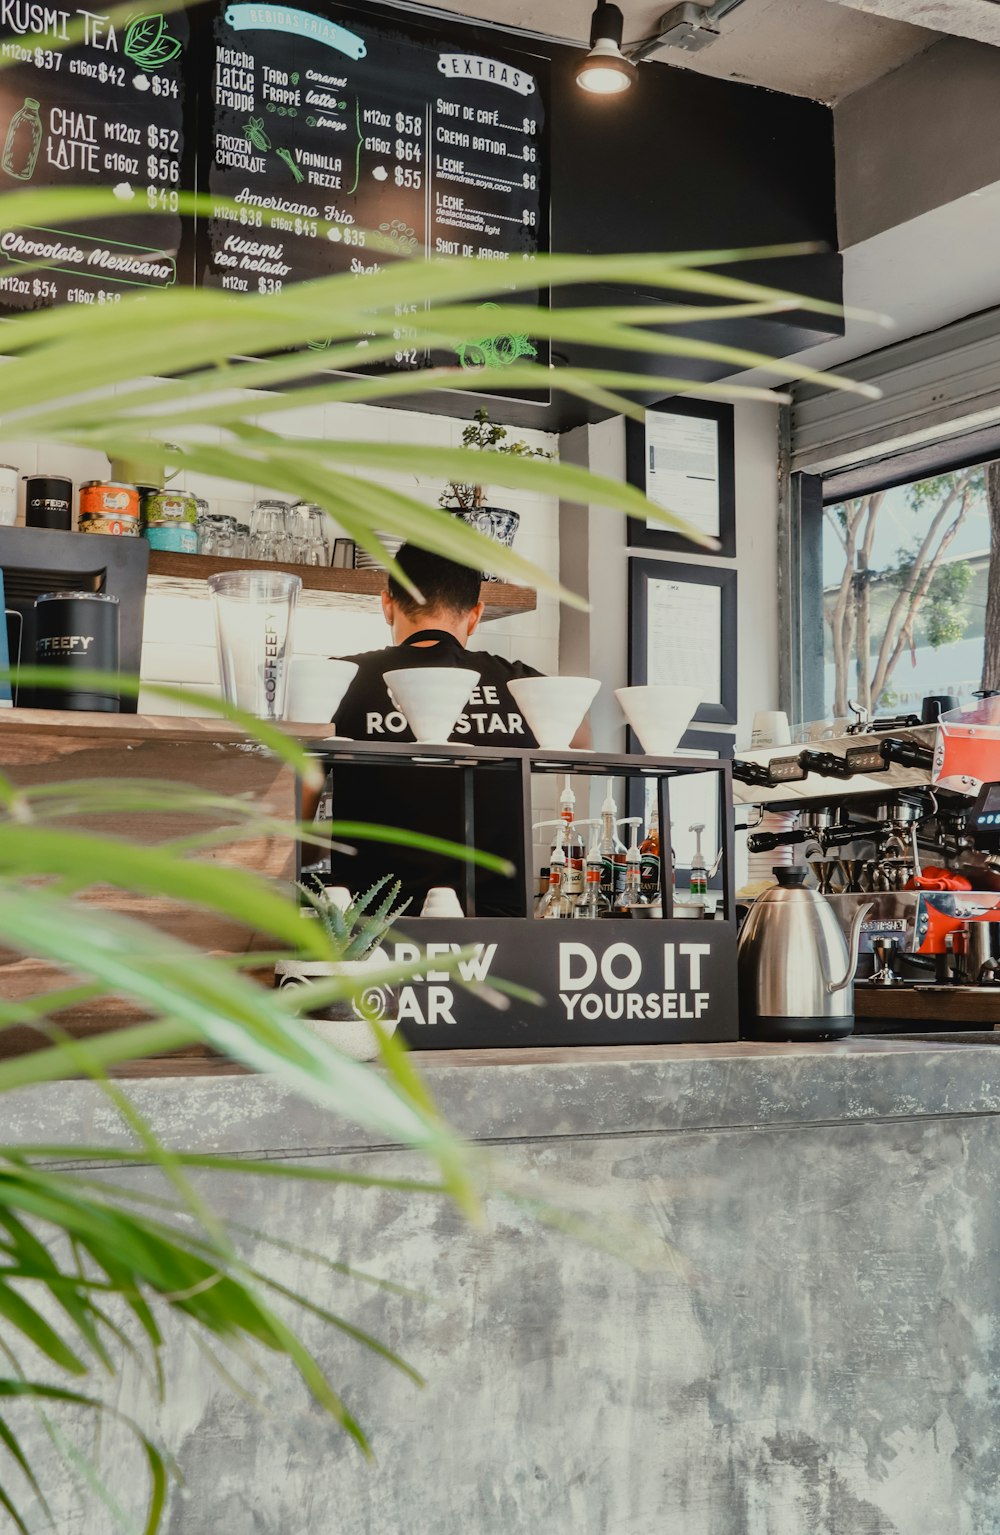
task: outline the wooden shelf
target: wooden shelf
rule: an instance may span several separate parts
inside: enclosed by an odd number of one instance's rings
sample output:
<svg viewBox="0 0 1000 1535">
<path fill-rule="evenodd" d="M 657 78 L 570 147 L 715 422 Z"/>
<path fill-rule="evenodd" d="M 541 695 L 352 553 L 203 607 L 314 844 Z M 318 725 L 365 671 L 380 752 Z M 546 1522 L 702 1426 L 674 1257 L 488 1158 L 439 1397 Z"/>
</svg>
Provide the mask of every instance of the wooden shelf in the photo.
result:
<svg viewBox="0 0 1000 1535">
<path fill-rule="evenodd" d="M 384 572 L 376 570 L 300 566 L 282 562 L 246 562 L 220 557 L 182 554 L 151 550 L 149 560 L 150 589 L 203 597 L 205 579 L 212 575 L 245 568 L 284 572 L 298 575 L 302 580 L 304 594 L 319 594 L 327 599 L 326 605 L 374 611 L 384 586 Z M 501 582 L 483 582 L 480 594 L 486 605 L 484 620 L 497 619 L 535 610 L 537 592 L 532 588 Z"/>
<path fill-rule="evenodd" d="M 914 1030 L 929 1025 L 946 1028 L 962 1024 L 973 1028 L 1000 1029 L 1000 987 L 907 985 L 882 987 L 859 984 L 855 987 L 855 1019 L 868 1024 L 878 1021 L 890 1031 L 893 1024 Z"/>
</svg>

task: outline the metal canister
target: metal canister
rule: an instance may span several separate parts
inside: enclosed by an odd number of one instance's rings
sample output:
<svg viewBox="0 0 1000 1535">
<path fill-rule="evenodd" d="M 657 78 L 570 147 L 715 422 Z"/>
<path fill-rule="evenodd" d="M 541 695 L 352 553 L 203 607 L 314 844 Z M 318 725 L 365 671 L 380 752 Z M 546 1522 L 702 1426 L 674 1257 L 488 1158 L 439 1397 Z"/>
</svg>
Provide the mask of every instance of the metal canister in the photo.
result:
<svg viewBox="0 0 1000 1535">
<path fill-rule="evenodd" d="M 110 515 L 138 519 L 140 510 L 138 487 L 127 482 L 93 480 L 79 485 L 79 517 Z"/>
<path fill-rule="evenodd" d="M 15 466 L 0 465 L 0 526 L 13 526 L 16 521 L 18 506 L 18 497 L 19 471 Z"/>
<path fill-rule="evenodd" d="M 189 493 L 165 489 L 158 489 L 144 496 L 142 506 L 143 528 L 186 525 L 196 528 L 198 511 L 196 498 Z"/>
<path fill-rule="evenodd" d="M 141 532 L 140 522 L 137 516 L 129 516 L 116 513 L 102 513 L 90 512 L 81 514 L 78 520 L 78 531 L 82 533 L 91 533 L 122 536 L 139 536 Z"/>
<path fill-rule="evenodd" d="M 151 549 L 195 555 L 198 551 L 198 535 L 197 528 L 187 523 L 175 523 L 145 527 L 142 532 Z"/>
<path fill-rule="evenodd" d="M 73 488 L 71 480 L 63 477 L 40 475 L 25 476 L 26 490 L 26 526 L 53 530 L 70 531 L 72 523 L 72 504 Z"/>
<path fill-rule="evenodd" d="M 73 591 L 47 593 L 36 598 L 34 606 L 36 665 L 71 673 L 77 671 L 117 673 L 119 669 L 119 599 L 111 594 Z M 119 712 L 120 695 L 110 680 L 102 689 L 65 687 L 36 689 L 35 702 L 37 707 L 98 712 Z"/>
</svg>

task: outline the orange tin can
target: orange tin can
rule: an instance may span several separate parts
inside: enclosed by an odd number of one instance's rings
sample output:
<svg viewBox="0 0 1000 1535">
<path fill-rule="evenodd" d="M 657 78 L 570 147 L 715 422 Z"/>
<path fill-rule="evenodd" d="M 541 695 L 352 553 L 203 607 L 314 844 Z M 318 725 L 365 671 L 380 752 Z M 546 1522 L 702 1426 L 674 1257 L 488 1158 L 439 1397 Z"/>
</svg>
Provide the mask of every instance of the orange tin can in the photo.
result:
<svg viewBox="0 0 1000 1535">
<path fill-rule="evenodd" d="M 95 480 L 81 484 L 79 488 L 79 511 L 81 519 L 88 516 L 127 518 L 139 518 L 139 492 L 135 485 L 127 483 Z"/>
<path fill-rule="evenodd" d="M 141 533 L 139 518 L 111 513 L 100 514 L 94 513 L 84 513 L 78 520 L 78 532 L 84 533 L 139 537 Z"/>
</svg>

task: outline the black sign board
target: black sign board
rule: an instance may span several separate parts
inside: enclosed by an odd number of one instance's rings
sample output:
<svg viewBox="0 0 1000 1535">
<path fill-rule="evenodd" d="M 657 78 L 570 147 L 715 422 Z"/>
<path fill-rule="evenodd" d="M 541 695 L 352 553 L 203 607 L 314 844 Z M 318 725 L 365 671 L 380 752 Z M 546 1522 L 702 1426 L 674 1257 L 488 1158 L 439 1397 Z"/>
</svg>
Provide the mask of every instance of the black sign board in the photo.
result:
<svg viewBox="0 0 1000 1535">
<path fill-rule="evenodd" d="M 239 292 L 274 292 L 289 283 L 345 271 L 363 274 L 378 269 L 398 251 L 477 257 L 496 263 L 501 297 L 504 269 L 547 249 L 548 227 L 544 143 L 546 116 L 545 60 L 491 48 L 489 55 L 463 47 L 459 30 L 436 32 L 337 4 L 303 9 L 248 0 L 230 0 L 215 13 L 212 136 L 203 153 L 210 192 L 239 206 L 211 218 L 204 281 Z M 400 313 L 393 367 L 419 367 L 429 362 Z M 480 343 L 471 335 L 457 350 L 470 367 L 480 366 L 496 342 Z M 505 358 L 535 354 L 529 338 L 512 336 L 502 345 Z"/>
<path fill-rule="evenodd" d="M 400 1030 L 415 1049 L 534 1047 L 727 1041 L 738 1038 L 734 925 L 726 922 L 649 919 L 549 922 L 529 919 L 403 920 L 405 936 L 383 944 L 393 962 L 427 961 L 418 979 L 401 986 L 399 997 Z M 515 1001 L 505 1008 L 493 1007 L 482 989 L 498 978 L 517 983 L 542 995 L 542 1006 Z M 441 968 L 443 958 L 469 948 L 476 952 L 461 963 L 459 976 L 477 985 L 468 990 Z"/>
<path fill-rule="evenodd" d="M 185 163 L 185 61 L 190 30 L 184 11 L 138 13 L 125 21 L 101 7 L 57 9 L 26 4 L 4 7 L 6 28 L 0 36 L 0 190 L 100 185 L 113 189 L 123 208 L 123 217 L 66 229 L 34 228 L 0 234 L 0 306 L 21 311 L 57 303 L 96 304 L 115 302 L 126 294 L 193 280 L 193 265 L 181 261 L 182 224 L 178 212 L 179 192 L 192 173 Z M 81 28 L 81 42 L 63 51 L 44 46 L 46 36 L 74 37 Z"/>
</svg>

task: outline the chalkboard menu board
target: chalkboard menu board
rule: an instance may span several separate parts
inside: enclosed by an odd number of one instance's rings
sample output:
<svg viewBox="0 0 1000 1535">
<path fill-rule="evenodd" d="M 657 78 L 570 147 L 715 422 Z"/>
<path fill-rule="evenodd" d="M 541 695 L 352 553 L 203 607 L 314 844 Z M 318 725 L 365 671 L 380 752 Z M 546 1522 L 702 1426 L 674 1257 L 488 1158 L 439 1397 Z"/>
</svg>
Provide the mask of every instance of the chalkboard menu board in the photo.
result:
<svg viewBox="0 0 1000 1535">
<path fill-rule="evenodd" d="M 475 257 L 496 263 L 501 298 L 504 265 L 529 259 L 547 247 L 545 60 L 491 49 L 489 55 L 462 49 L 456 28 L 444 34 L 329 3 L 311 10 L 234 0 L 219 10 L 214 27 L 215 68 L 209 190 L 239 206 L 210 220 L 206 282 L 240 292 L 273 292 L 290 283 L 343 271 L 365 273 L 414 250 Z M 393 367 L 418 367 L 430 360 L 414 346 L 402 315 Z M 511 336 L 501 345 L 504 359 L 535 351 L 527 338 Z M 458 352 L 470 368 L 488 359 L 472 337 Z M 373 249 L 369 231 L 382 237 Z"/>
<path fill-rule="evenodd" d="M 496 302 L 505 302 L 506 272 L 548 248 L 547 59 L 492 46 L 493 38 L 459 24 L 426 23 L 331 0 L 311 9 L 235 0 L 186 13 L 55 11 L 21 0 L 10 0 L 0 14 L 0 192 L 25 187 L 105 186 L 121 200 L 123 215 L 65 229 L 36 228 L 0 233 L 0 308 L 13 311 L 63 303 L 108 303 L 136 290 L 196 282 L 236 292 L 273 293 L 292 283 L 345 271 L 363 274 L 412 252 L 478 258 L 497 267 Z M 530 337 L 469 338 L 439 358 L 421 351 L 401 312 L 392 369 L 458 359 L 470 369 L 538 354 Z M 197 225 L 179 216 L 179 193 L 190 188 L 218 200 Z M 53 50 L 38 26 L 75 45 Z M 323 337 L 317 337 L 317 366 L 322 367 Z"/>
<path fill-rule="evenodd" d="M 0 191 L 98 185 L 112 188 L 130 216 L 67 229 L 37 228 L 0 233 L 0 306 L 25 310 L 55 303 L 108 303 L 145 288 L 162 288 L 193 278 L 193 264 L 185 271 L 179 260 L 182 232 L 177 199 L 185 178 L 185 63 L 190 28 L 184 12 L 136 14 L 126 21 L 102 11 L 13 3 L 2 8 L 0 91 Z M 63 51 L 45 45 L 49 38 L 77 37 L 81 40 Z"/>
</svg>

